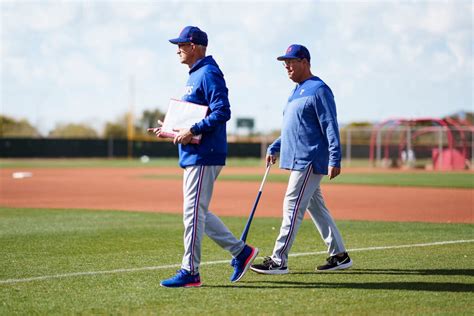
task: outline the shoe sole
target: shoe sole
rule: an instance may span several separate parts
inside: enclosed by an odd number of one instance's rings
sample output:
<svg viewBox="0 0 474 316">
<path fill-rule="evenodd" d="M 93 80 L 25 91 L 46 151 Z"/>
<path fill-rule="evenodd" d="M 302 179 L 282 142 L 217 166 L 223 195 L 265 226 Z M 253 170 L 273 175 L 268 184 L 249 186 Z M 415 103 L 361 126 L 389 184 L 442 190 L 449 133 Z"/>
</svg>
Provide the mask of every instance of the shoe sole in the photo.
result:
<svg viewBox="0 0 474 316">
<path fill-rule="evenodd" d="M 239 281 L 246 273 L 256 257 L 258 256 L 259 250 L 258 248 L 253 248 L 253 252 L 252 253 L 249 257 L 245 263 L 245 267 L 243 271 L 239 277 L 235 280 L 234 280 L 230 282 L 235 283 Z"/>
<path fill-rule="evenodd" d="M 324 272 L 329 271 L 342 270 L 350 268 L 353 264 L 352 260 L 347 263 L 336 266 L 332 268 L 321 270 L 316 269 L 317 272 Z"/>
<path fill-rule="evenodd" d="M 199 287 L 203 284 L 200 282 L 198 283 L 191 283 L 179 286 L 167 286 L 160 283 L 161 288 L 162 287 L 169 288 L 180 288 L 184 287 L 185 288 L 195 287 Z"/>
<path fill-rule="evenodd" d="M 289 272 L 289 270 L 288 269 L 282 270 L 260 270 L 253 267 L 250 267 L 251 270 L 257 273 L 262 274 L 273 275 L 277 275 L 288 274 Z"/>
<path fill-rule="evenodd" d="M 199 287 L 203 284 L 200 282 L 198 283 L 193 283 L 187 284 L 183 287 L 189 288 L 190 287 Z"/>
</svg>

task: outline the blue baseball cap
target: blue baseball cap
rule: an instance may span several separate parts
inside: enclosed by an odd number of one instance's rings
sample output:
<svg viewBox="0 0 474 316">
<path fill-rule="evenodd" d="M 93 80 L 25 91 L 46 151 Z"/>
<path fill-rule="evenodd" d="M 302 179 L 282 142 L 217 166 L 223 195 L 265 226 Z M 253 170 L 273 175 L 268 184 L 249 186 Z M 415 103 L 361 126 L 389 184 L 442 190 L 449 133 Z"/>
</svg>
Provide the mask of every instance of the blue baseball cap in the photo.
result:
<svg viewBox="0 0 474 316">
<path fill-rule="evenodd" d="M 307 59 L 309 63 L 310 59 L 310 54 L 308 50 L 305 46 L 297 44 L 291 44 L 287 49 L 285 55 L 281 56 L 280 56 L 276 59 L 282 61 L 288 59 Z"/>
<path fill-rule="evenodd" d="M 186 43 L 190 42 L 199 45 L 207 46 L 208 44 L 208 40 L 207 35 L 205 32 L 194 26 L 186 26 L 181 32 L 178 38 L 168 40 L 173 44 Z"/>
</svg>

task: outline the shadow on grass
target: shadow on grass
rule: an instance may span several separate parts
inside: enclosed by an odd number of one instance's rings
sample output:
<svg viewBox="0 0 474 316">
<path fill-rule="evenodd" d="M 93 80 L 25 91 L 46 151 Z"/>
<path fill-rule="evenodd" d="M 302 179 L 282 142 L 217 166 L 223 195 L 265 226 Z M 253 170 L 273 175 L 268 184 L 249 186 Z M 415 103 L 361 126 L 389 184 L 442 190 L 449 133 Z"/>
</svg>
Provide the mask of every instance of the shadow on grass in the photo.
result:
<svg viewBox="0 0 474 316">
<path fill-rule="evenodd" d="M 436 282 L 362 282 L 358 283 L 354 282 L 307 282 L 283 280 L 274 279 L 276 276 L 267 276 L 269 280 L 249 281 L 243 281 L 235 285 L 204 285 L 205 287 L 214 288 L 229 288 L 233 287 L 249 289 L 270 289 L 309 288 L 332 289 L 353 289 L 376 290 L 394 290 L 417 291 L 444 292 L 474 292 L 474 283 Z M 315 275 L 323 277 L 337 274 L 342 275 L 348 274 L 351 275 L 389 275 L 420 276 L 474 276 L 474 269 L 350 269 L 350 270 L 327 272 L 313 272 L 293 271 L 289 274 L 300 275 Z"/>
<path fill-rule="evenodd" d="M 474 285 L 469 283 L 455 283 L 433 282 L 366 282 L 362 283 L 348 282 L 329 283 L 325 282 L 320 282 L 316 283 L 310 282 L 280 281 L 248 281 L 246 282 L 242 282 L 237 285 L 203 285 L 203 287 L 210 288 L 229 288 L 262 289 L 292 289 L 301 288 L 340 289 L 353 289 L 376 290 L 395 290 L 418 291 L 443 292 L 474 292 Z"/>
<path fill-rule="evenodd" d="M 291 271 L 291 274 L 300 275 L 322 275 L 329 274 L 327 275 L 336 274 L 349 274 L 353 275 L 368 274 L 400 275 L 410 275 L 433 276 L 447 276 L 451 275 L 464 276 L 474 276 L 474 269 L 348 269 L 350 270 L 328 272 L 320 273 L 322 272 L 300 271 Z"/>
</svg>

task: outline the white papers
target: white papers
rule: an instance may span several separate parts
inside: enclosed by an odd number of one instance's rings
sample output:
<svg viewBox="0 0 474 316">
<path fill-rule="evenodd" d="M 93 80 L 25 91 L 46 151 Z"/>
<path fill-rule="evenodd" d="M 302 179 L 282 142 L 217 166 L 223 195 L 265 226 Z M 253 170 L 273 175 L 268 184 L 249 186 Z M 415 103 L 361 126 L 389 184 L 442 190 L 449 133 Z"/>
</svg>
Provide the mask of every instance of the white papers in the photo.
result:
<svg viewBox="0 0 474 316">
<path fill-rule="evenodd" d="M 208 106 L 200 105 L 184 101 L 173 99 L 171 99 L 169 105 L 161 130 L 160 137 L 174 138 L 177 133 L 175 130 L 185 128 L 189 128 L 196 123 L 201 121 L 206 115 L 208 110 Z M 200 141 L 202 135 L 196 135 L 192 137 L 191 143 L 198 144 Z"/>
</svg>

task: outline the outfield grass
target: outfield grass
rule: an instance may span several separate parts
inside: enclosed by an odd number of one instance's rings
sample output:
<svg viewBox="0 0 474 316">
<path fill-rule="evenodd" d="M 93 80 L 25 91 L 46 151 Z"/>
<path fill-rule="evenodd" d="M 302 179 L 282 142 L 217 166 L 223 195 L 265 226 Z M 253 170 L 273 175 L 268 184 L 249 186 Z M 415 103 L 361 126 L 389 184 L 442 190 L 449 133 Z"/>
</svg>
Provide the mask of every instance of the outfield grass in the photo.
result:
<svg viewBox="0 0 474 316">
<path fill-rule="evenodd" d="M 120 167 L 128 168 L 133 167 L 149 167 L 153 168 L 160 167 L 174 167 L 178 166 L 178 158 L 157 158 L 151 157 L 149 161 L 144 164 L 139 158 L 125 159 L 115 158 L 111 159 L 99 158 L 47 158 L 29 159 L 31 158 L 11 159 L 0 159 L 0 168 L 70 168 L 89 167 L 93 168 Z M 249 167 L 264 166 L 265 164 L 264 160 L 259 158 L 231 158 L 226 158 L 226 165 L 232 167 Z M 350 165 L 352 167 L 368 167 L 370 162 L 366 159 L 352 159 Z"/>
<path fill-rule="evenodd" d="M 350 173 L 343 174 L 332 180 L 325 177 L 323 179 L 323 184 L 344 184 L 384 186 L 397 186 L 420 187 L 453 188 L 474 188 L 474 174 L 468 173 L 415 173 L 411 174 L 407 173 Z M 219 176 L 219 181 L 248 181 L 250 182 L 261 181 L 263 175 L 263 171 L 262 174 L 223 174 Z M 268 174 L 267 182 L 281 182 L 288 183 L 289 173 L 287 174 Z M 181 175 L 173 175 L 165 174 L 163 175 L 147 175 L 146 178 L 153 179 L 181 179 Z"/>
<path fill-rule="evenodd" d="M 162 167 L 177 166 L 178 160 L 174 158 L 169 158 L 151 159 L 146 163 L 141 162 L 141 160 L 137 158 L 129 159 L 116 159 L 88 158 L 70 158 L 66 159 L 62 158 L 45 158 L 31 159 L 28 158 L 24 159 L 0 159 L 0 168 L 109 168 L 118 168 L 145 167 Z"/>
<path fill-rule="evenodd" d="M 323 179 L 323 183 L 330 184 L 349 184 L 372 185 L 399 186 L 424 187 L 467 188 L 474 188 L 474 174 L 466 172 L 453 172 L 409 173 L 405 172 L 401 173 L 365 173 L 344 173 L 335 179 L 330 181 L 326 178 Z M 147 163 L 143 163 L 138 159 L 44 159 L 0 159 L 0 168 L 78 168 L 82 167 L 93 168 L 101 168 L 114 167 L 123 168 L 146 167 L 152 168 L 163 167 L 175 167 L 179 165 L 177 159 L 171 158 L 161 158 L 159 159 L 152 159 Z M 227 166 L 232 167 L 247 167 L 264 166 L 262 160 L 255 158 L 229 158 L 227 161 Z M 263 171 L 262 174 L 237 174 L 229 175 L 223 174 L 218 178 L 223 181 L 261 181 Z M 269 173 L 268 182 L 288 182 L 288 174 L 275 174 Z M 181 179 L 181 175 L 157 175 L 147 176 L 147 178 L 170 179 Z"/>
<path fill-rule="evenodd" d="M 381 314 L 472 314 L 474 297 L 474 242 L 393 249 L 368 249 L 350 252 L 355 264 L 353 268 L 342 272 L 323 274 L 314 272 L 314 265 L 324 262 L 325 254 L 304 255 L 290 258 L 289 267 L 292 274 L 281 276 L 264 276 L 250 272 L 238 283 L 234 285 L 228 282 L 232 267 L 220 260 L 230 260 L 230 256 L 207 238 L 203 242 L 202 262 L 219 261 L 218 263 L 201 265 L 203 287 L 191 289 L 168 289 L 159 287 L 159 281 L 174 274 L 182 254 L 182 224 L 180 215 L 102 211 L 14 209 L 0 208 L 0 315 L 23 314 L 222 314 L 232 315 L 257 314 Z M 474 226 L 467 224 L 443 224 L 340 221 L 339 226 L 349 249 L 414 244 L 473 239 Z M 270 254 L 280 223 L 279 219 L 255 218 L 248 240 L 261 249 L 261 256 Z M 292 254 L 324 251 L 324 246 L 310 220 L 304 220 L 292 250 Z M 228 217 L 222 219 L 236 235 L 240 235 L 246 219 Z M 70 275 L 77 272 L 98 272 L 87 275 Z M 27 281 L 23 279 L 42 276 L 46 278 Z M 137 269 L 131 272 L 116 269 Z"/>
<path fill-rule="evenodd" d="M 398 186 L 421 187 L 434 187 L 457 188 L 474 188 L 474 174 L 468 173 L 438 173 L 435 172 L 431 173 L 354 173 L 342 174 L 331 181 L 326 177 L 323 178 L 323 183 L 328 184 L 346 184 L 383 186 Z M 248 175 L 243 174 L 239 175 L 223 175 L 218 178 L 221 180 L 256 181 L 261 181 L 261 175 Z M 269 176 L 268 180 L 276 182 L 288 182 L 288 175 L 282 174 L 277 174 Z"/>
<path fill-rule="evenodd" d="M 97 158 L 59 159 L 54 158 L 50 159 L 0 159 L 0 168 L 123 168 L 146 167 L 152 168 L 161 167 L 178 167 L 178 158 L 150 158 L 148 162 L 144 163 L 139 158 L 127 159 L 107 159 Z M 228 166 L 237 167 L 257 166 L 264 165 L 264 163 L 261 159 L 255 158 L 227 158 L 226 162 Z"/>
</svg>

